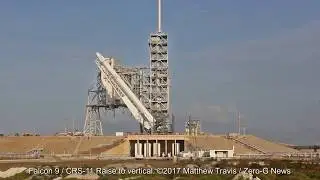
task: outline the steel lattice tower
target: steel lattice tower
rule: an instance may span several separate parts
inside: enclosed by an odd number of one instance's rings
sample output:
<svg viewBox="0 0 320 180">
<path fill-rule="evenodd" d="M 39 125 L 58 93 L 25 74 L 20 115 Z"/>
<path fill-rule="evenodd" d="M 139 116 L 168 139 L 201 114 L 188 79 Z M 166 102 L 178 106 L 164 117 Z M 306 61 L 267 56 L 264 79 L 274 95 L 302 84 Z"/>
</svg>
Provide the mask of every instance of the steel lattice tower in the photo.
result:
<svg viewBox="0 0 320 180">
<path fill-rule="evenodd" d="M 100 108 L 104 108 L 106 105 L 106 90 L 102 87 L 101 82 L 101 74 L 99 70 L 98 73 L 96 80 L 97 82 L 92 86 L 94 87 L 89 88 L 88 93 L 88 101 L 86 106 L 84 130 L 83 132 L 85 135 L 92 136 L 102 136 L 103 134 L 102 123 L 101 119 Z"/>
<path fill-rule="evenodd" d="M 161 0 L 158 0 L 158 32 L 150 34 L 149 41 L 150 63 L 150 77 L 149 82 L 150 80 L 149 99 L 149 110 L 156 120 L 156 122 L 154 125 L 154 132 L 166 132 L 171 131 L 170 122 L 170 102 L 169 95 L 170 89 L 168 57 L 168 35 L 164 32 L 162 32 L 161 27 Z"/>
<path fill-rule="evenodd" d="M 125 105 L 120 103 L 120 102 L 113 98 L 108 98 L 106 89 L 103 86 L 101 80 L 101 74 L 100 70 L 98 70 L 95 84 L 91 87 L 89 88 L 88 93 L 88 99 L 86 107 L 85 122 L 83 131 L 84 135 L 89 136 L 103 136 L 102 118 L 105 114 L 107 110 L 114 110 L 120 107 L 125 107 Z"/>
</svg>

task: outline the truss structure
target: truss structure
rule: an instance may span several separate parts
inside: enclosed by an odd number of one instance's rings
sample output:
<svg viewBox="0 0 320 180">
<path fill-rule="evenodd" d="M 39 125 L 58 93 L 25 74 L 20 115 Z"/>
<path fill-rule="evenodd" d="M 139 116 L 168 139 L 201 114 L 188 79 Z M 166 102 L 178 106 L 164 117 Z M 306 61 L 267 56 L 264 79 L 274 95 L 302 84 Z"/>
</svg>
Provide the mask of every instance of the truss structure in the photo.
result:
<svg viewBox="0 0 320 180">
<path fill-rule="evenodd" d="M 123 104 L 117 99 L 112 96 L 108 96 L 106 90 L 102 84 L 101 79 L 101 72 L 98 68 L 96 81 L 88 90 L 88 98 L 86 107 L 85 118 L 84 130 L 83 131 L 84 135 L 89 136 L 103 136 L 102 118 L 104 114 L 107 110 L 114 110 L 120 107 L 125 107 L 125 105 Z"/>
<path fill-rule="evenodd" d="M 159 33 L 154 33 L 150 35 L 149 41 L 150 59 L 150 82 L 149 91 L 150 89 L 149 96 L 149 109 L 151 113 L 155 117 L 156 121 L 154 127 L 154 131 L 159 132 L 167 132 L 171 131 L 170 125 L 169 98 L 169 77 L 168 54 L 168 39 L 167 34 L 162 32 L 157 32 Z"/>
<path fill-rule="evenodd" d="M 190 118 L 192 117 L 190 115 L 189 118 L 187 122 L 186 121 L 185 129 L 185 133 L 186 135 L 195 136 L 199 135 L 201 132 L 201 127 L 200 120 L 195 120 Z"/>
<path fill-rule="evenodd" d="M 158 29 L 156 33 L 152 33 L 149 38 L 150 69 L 149 88 L 149 110 L 156 120 L 154 127 L 154 131 L 163 133 L 172 132 L 172 122 L 170 122 L 171 117 L 170 116 L 170 89 L 168 55 L 168 36 L 166 32 L 162 32 L 161 25 L 161 0 L 158 0 Z"/>
<path fill-rule="evenodd" d="M 158 31 L 150 35 L 149 40 L 150 68 L 129 67 L 125 67 L 112 57 L 108 57 L 106 58 L 99 53 L 95 53 L 97 57 L 96 62 L 98 69 L 97 83 L 95 89 L 89 89 L 88 96 L 88 103 L 86 107 L 86 117 L 84 129 L 84 134 L 97 135 L 103 135 L 101 117 L 100 113 L 101 109 L 105 110 L 114 109 L 121 107 L 126 107 L 131 113 L 134 119 L 138 121 L 140 125 L 140 131 L 148 133 L 165 133 L 172 132 L 172 124 L 170 114 L 170 86 L 169 75 L 168 52 L 168 38 L 167 34 L 161 31 L 161 0 L 158 0 Z"/>
</svg>

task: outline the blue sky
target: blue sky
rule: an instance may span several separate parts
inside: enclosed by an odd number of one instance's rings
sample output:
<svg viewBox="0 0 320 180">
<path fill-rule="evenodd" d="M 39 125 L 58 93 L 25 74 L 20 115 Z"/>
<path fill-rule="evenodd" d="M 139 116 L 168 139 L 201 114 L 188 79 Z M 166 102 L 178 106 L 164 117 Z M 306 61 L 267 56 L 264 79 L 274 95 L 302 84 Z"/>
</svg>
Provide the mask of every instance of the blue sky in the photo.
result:
<svg viewBox="0 0 320 180">
<path fill-rule="evenodd" d="M 172 103 L 180 131 L 187 112 L 202 120 L 204 130 L 219 133 L 235 130 L 232 112 L 241 111 L 248 132 L 267 138 L 298 144 L 319 143 L 320 109 L 320 85 L 318 79 L 320 75 L 320 20 L 320 2 L 315 0 L 256 1 L 252 0 L 235 1 L 189 0 L 163 0 L 163 30 L 169 34 L 169 58 L 172 77 Z M 128 65 L 148 65 L 148 55 L 147 42 L 149 34 L 156 30 L 156 0 L 113 0 L 77 1 L 3 0 L 0 6 L 0 124 L 0 132 L 32 131 L 36 130 L 42 133 L 51 133 L 64 129 L 66 124 L 70 127 L 72 123 L 70 119 L 76 119 L 78 126 L 82 126 L 87 89 L 94 79 L 95 75 L 94 55 L 97 50 L 106 56 L 113 55 Z M 120 114 L 116 120 L 108 118 L 104 124 L 106 133 L 118 130 L 131 130 L 137 127 L 136 122 L 127 116 Z"/>
</svg>

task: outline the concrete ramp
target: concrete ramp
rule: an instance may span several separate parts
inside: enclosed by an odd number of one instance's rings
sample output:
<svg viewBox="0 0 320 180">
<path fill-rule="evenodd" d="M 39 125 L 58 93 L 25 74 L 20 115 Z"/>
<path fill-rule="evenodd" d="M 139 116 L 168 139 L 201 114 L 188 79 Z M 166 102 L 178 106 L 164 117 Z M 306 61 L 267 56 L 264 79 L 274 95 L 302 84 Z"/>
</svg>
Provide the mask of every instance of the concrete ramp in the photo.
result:
<svg viewBox="0 0 320 180">
<path fill-rule="evenodd" d="M 96 147 L 94 147 L 86 151 L 80 151 L 79 154 L 85 155 L 85 154 L 89 155 L 87 154 L 97 155 L 101 154 L 101 153 L 109 150 L 120 145 L 121 144 L 127 140 L 124 139 L 119 139 L 121 140 L 116 140 L 112 143 L 111 144 L 103 145 Z"/>
<path fill-rule="evenodd" d="M 263 154 L 285 153 L 297 153 L 298 151 L 292 148 L 286 146 L 279 143 L 272 142 L 252 135 L 244 135 L 242 136 L 232 137 L 231 139 L 236 142 L 244 145 L 249 147 L 250 148 L 255 149 L 258 151 L 263 152 Z"/>
<path fill-rule="evenodd" d="M 236 155 L 237 154 L 254 154 L 258 152 L 256 151 L 255 151 L 241 144 L 239 144 L 235 142 L 230 139 L 225 138 L 223 135 L 205 135 L 203 136 L 196 136 L 190 139 L 187 144 L 187 149 L 189 145 L 190 146 L 194 149 L 201 150 L 207 150 L 214 149 L 218 150 L 225 149 L 232 149 L 234 145 Z"/>
<path fill-rule="evenodd" d="M 128 140 L 124 140 L 124 141 L 117 145 L 101 153 L 102 156 L 130 156 L 130 144 Z"/>
</svg>

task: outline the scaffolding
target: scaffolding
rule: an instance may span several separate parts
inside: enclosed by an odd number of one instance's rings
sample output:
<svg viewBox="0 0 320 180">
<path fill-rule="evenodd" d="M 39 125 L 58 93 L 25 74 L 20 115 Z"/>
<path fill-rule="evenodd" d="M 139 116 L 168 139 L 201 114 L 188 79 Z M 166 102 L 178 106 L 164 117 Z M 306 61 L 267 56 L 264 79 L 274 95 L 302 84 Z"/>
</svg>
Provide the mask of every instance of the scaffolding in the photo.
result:
<svg viewBox="0 0 320 180">
<path fill-rule="evenodd" d="M 189 118 L 187 122 L 186 121 L 185 130 L 185 134 L 191 136 L 196 136 L 200 134 L 201 134 L 201 127 L 200 120 L 195 120 L 191 119 L 191 116 L 189 116 Z"/>
</svg>

